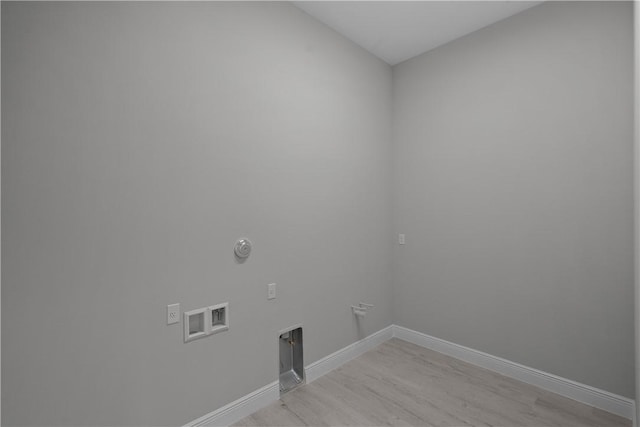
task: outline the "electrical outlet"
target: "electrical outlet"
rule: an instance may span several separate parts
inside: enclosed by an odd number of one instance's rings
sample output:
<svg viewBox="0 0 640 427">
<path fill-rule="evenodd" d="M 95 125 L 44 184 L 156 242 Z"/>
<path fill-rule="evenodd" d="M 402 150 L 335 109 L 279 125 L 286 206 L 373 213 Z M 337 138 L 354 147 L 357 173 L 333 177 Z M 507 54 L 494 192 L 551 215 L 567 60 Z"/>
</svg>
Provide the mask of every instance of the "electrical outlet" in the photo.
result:
<svg viewBox="0 0 640 427">
<path fill-rule="evenodd" d="M 404 245 L 405 243 L 405 234 L 399 234 L 398 237 L 398 242 L 400 245 Z"/>
<path fill-rule="evenodd" d="M 176 304 L 172 304 L 167 306 L 167 325 L 177 323 L 181 322 L 180 321 L 180 304 L 178 303 Z"/>
<path fill-rule="evenodd" d="M 270 283 L 272 284 L 268 284 L 268 289 L 267 296 L 268 300 L 271 300 L 276 298 L 276 283 Z"/>
</svg>

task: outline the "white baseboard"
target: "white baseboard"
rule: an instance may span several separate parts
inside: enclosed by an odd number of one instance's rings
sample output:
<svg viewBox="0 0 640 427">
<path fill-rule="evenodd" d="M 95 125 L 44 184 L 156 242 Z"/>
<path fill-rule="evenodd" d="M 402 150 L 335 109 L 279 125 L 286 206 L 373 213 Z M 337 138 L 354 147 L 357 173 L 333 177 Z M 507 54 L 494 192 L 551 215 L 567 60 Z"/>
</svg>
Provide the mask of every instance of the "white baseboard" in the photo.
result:
<svg viewBox="0 0 640 427">
<path fill-rule="evenodd" d="M 197 427 L 228 426 L 264 407 L 276 401 L 280 398 L 278 381 L 275 381 L 210 413 L 188 423 L 183 427 Z M 371 335 L 329 355 L 305 367 L 306 383 L 311 382 L 384 342 L 392 338 L 393 332 L 393 326 L 389 326 Z"/>
<path fill-rule="evenodd" d="M 381 344 L 393 337 L 393 326 L 389 326 L 367 337 L 329 355 L 317 361 L 312 363 L 305 368 L 306 380 L 309 383 L 337 368 L 349 361 L 359 356 Z"/>
<path fill-rule="evenodd" d="M 529 367 L 476 350 L 456 344 L 399 326 L 393 325 L 393 336 L 415 344 L 490 370 L 514 379 L 527 383 L 563 396 L 604 410 L 629 419 L 634 419 L 635 404 L 632 399 L 621 396 Z"/>
<path fill-rule="evenodd" d="M 480 367 L 485 368 L 506 376 L 541 388 L 629 419 L 634 420 L 635 405 L 633 400 L 602 390 L 532 368 L 501 358 L 399 326 L 392 325 L 308 365 L 305 370 L 307 384 L 381 344 L 393 337 L 448 355 Z M 184 427 L 197 427 L 228 426 L 279 399 L 279 382 L 275 381 L 231 403 L 185 425 Z"/>
<path fill-rule="evenodd" d="M 210 413 L 188 423 L 183 427 L 228 426 L 274 402 L 279 399 L 279 382 L 275 381 Z"/>
</svg>

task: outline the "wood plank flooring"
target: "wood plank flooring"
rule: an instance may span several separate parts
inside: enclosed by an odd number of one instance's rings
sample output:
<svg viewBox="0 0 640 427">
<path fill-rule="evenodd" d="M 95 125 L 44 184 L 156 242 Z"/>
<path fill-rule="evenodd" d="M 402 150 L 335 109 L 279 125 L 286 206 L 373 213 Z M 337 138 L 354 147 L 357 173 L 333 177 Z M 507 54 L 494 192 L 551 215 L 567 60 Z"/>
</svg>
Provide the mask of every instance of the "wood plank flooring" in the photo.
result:
<svg viewBox="0 0 640 427">
<path fill-rule="evenodd" d="M 286 394 L 277 402 L 239 421 L 235 426 L 468 426 L 631 426 L 631 421 L 444 355 L 394 338 L 311 383 L 300 387 Z"/>
</svg>

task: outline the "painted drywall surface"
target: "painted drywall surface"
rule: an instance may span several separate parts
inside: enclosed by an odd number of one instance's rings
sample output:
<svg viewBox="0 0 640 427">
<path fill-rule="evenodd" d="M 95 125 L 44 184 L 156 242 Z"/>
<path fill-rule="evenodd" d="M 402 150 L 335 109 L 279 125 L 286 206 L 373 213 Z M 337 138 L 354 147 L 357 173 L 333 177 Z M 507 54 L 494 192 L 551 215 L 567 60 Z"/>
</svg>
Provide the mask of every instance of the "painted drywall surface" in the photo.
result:
<svg viewBox="0 0 640 427">
<path fill-rule="evenodd" d="M 1 261 L 0 263 L 0 332 L 1 330 L 1 302 L 2 274 Z M 0 371 L 0 395 L 2 388 L 2 381 L 1 368 Z M 1 137 L 0 135 L 0 173 L 1 171 Z M 1 359 L 2 352 L 1 351 L 1 339 L 0 342 L 0 368 L 2 364 Z M 0 199 L 0 224 L 2 220 L 1 209 L 1 196 Z M 2 416 L 1 407 L 1 403 L 0 405 L 0 426 L 1 424 Z M 0 118 L 2 117 L 1 108 L 1 102 L 0 105 Z M 1 258 L 1 251 L 2 253 L 1 246 L 2 246 L 0 243 L 0 260 Z M 1 234 L 1 226 L 0 229 L 0 242 L 2 241 Z M 0 8 L 0 24 L 1 22 L 1 6 Z M 1 172 L 0 174 L 0 190 L 1 188 Z M 0 32 L 0 47 L 1 45 L 1 30 Z M 0 86 L 0 100 L 1 98 L 1 84 Z M 1 54 L 0 56 L 0 68 L 1 66 Z"/>
<path fill-rule="evenodd" d="M 633 85 L 632 14 L 630 3 L 548 2 L 394 67 L 394 229 L 406 235 L 406 244 L 394 248 L 394 323 L 631 398 L 634 394 L 633 279 Z"/>
<path fill-rule="evenodd" d="M 635 363 L 635 388 L 636 396 L 640 396 L 640 226 L 639 222 L 640 216 L 640 119 L 640 7 L 640 1 L 636 0 L 633 2 L 634 14 L 634 57 L 635 61 L 634 68 L 635 83 L 634 128 L 634 197 L 635 207 L 634 214 L 635 224 L 634 236 L 635 240 L 634 249 L 635 277 L 635 346 L 636 354 Z M 634 426 L 637 427 L 640 422 L 640 403 L 636 401 Z"/>
<path fill-rule="evenodd" d="M 306 365 L 390 324 L 391 205 L 390 200 L 391 68 L 289 4 L 283 3 L 2 3 L 2 250 L 3 425 L 177 425 L 188 422 L 277 379 L 277 332 L 295 323 L 303 323 Z M 166 326 L 166 304 L 179 302 L 183 311 L 227 301 L 230 305 L 230 331 L 183 345 L 182 324 Z M 231 251 L 239 236 L 253 240 L 253 255 L 243 264 L 236 263 Z M 358 326 L 349 307 L 360 300 L 377 305 Z M 277 282 L 277 300 L 266 301 L 267 283 Z"/>
</svg>

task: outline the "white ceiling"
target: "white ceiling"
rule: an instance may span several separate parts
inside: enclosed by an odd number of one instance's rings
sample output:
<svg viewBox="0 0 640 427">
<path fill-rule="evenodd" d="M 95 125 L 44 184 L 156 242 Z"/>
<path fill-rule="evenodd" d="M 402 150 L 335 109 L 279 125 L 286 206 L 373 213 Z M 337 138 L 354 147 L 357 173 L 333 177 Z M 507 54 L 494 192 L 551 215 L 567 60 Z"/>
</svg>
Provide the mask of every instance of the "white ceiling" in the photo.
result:
<svg viewBox="0 0 640 427">
<path fill-rule="evenodd" d="M 415 56 L 541 3 L 542 1 L 503 1 L 292 1 L 295 5 L 388 63 L 394 65 Z"/>
</svg>

